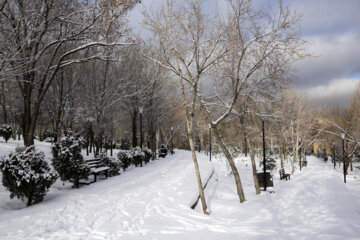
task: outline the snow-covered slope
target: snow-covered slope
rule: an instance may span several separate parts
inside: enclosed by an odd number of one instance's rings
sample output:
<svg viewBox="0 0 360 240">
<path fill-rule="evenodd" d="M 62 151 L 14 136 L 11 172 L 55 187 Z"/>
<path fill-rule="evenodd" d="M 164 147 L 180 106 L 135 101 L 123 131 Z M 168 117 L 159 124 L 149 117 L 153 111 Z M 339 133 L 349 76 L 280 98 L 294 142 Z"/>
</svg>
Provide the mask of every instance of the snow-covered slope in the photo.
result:
<svg viewBox="0 0 360 240">
<path fill-rule="evenodd" d="M 17 200 L 10 200 L 4 189 L 0 187 L 0 239 L 162 239 L 166 240 L 175 239 L 284 239 L 360 239 L 360 198 L 360 183 L 357 176 L 350 176 L 346 185 L 342 182 L 341 172 L 334 171 L 331 164 L 326 164 L 314 157 L 308 157 L 308 167 L 292 175 L 290 181 L 280 181 L 278 174 L 274 175 L 275 194 L 263 193 L 256 197 L 252 181 L 250 164 L 247 159 L 237 161 L 247 201 L 240 205 L 235 189 L 233 176 L 229 175 L 224 159 L 216 159 L 210 163 L 207 156 L 198 153 L 203 180 L 207 178 L 214 166 L 216 172 L 205 191 L 211 215 L 207 216 L 201 213 L 201 205 L 195 211 L 188 208 L 197 196 L 195 174 L 190 152 L 177 150 L 175 155 L 151 163 L 141 168 L 132 168 L 122 174 L 76 190 L 57 183 L 48 194 L 44 202 L 30 207 L 14 210 Z"/>
</svg>

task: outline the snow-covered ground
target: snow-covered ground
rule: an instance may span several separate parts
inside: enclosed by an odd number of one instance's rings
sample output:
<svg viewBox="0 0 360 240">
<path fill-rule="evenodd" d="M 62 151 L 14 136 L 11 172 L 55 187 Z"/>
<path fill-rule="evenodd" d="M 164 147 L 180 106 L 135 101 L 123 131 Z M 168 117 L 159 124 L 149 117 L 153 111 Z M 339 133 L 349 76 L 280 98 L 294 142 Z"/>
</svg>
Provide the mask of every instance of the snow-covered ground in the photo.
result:
<svg viewBox="0 0 360 240">
<path fill-rule="evenodd" d="M 210 163 L 207 156 L 198 154 L 203 181 L 211 174 L 213 168 L 216 170 L 205 191 L 211 215 L 207 216 L 201 213 L 201 205 L 192 211 L 189 207 L 197 197 L 196 183 L 191 154 L 187 151 L 177 150 L 175 155 L 159 160 L 154 161 L 141 168 L 132 168 L 118 176 L 109 178 L 79 189 L 72 189 L 68 183 L 64 185 L 59 181 L 52 187 L 42 203 L 26 208 L 22 202 L 16 199 L 9 199 L 9 194 L 0 184 L 0 239 L 162 239 L 166 240 L 177 239 L 327 239 L 360 239 L 360 172 L 356 170 L 348 176 L 347 184 L 343 183 L 341 170 L 334 170 L 330 163 L 325 163 L 314 157 L 308 157 L 308 166 L 300 172 L 296 171 L 289 181 L 280 181 L 278 171 L 274 172 L 274 193 L 263 193 L 256 195 L 251 176 L 251 165 L 247 158 L 238 158 L 237 162 L 247 201 L 240 205 L 236 192 L 233 176 L 229 175 L 225 159 L 217 158 Z M 12 141 L 8 145 L 0 141 L 1 155 L 12 150 L 18 144 Z M 50 144 L 36 142 L 37 146 L 50 157 Z"/>
</svg>

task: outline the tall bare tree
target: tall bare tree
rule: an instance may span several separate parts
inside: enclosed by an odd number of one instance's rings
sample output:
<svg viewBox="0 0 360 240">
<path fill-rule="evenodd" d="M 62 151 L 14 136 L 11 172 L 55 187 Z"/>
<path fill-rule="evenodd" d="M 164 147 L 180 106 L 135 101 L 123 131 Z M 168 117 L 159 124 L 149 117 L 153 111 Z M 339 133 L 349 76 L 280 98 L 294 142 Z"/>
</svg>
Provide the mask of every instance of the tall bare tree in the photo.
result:
<svg viewBox="0 0 360 240">
<path fill-rule="evenodd" d="M 197 111 L 198 95 L 200 80 L 206 71 L 222 58 L 226 52 L 225 48 L 220 45 L 223 38 L 222 30 L 218 24 L 210 25 L 213 21 L 203 13 L 200 1 L 190 1 L 185 3 L 185 6 L 179 8 L 175 7 L 176 1 L 172 0 L 168 0 L 166 7 L 163 6 L 161 10 L 154 16 L 147 15 L 147 23 L 159 42 L 159 46 L 158 57 L 148 56 L 153 60 L 172 72 L 178 77 L 178 82 L 181 88 L 182 97 L 182 101 L 186 111 L 186 126 L 189 138 L 189 142 L 196 174 L 197 183 L 201 199 L 202 207 L 205 214 L 209 213 L 207 207 L 198 163 L 194 146 L 194 132 L 195 116 Z"/>
<path fill-rule="evenodd" d="M 99 29 L 106 28 L 112 23 L 105 20 L 109 10 L 118 12 L 117 16 L 121 16 L 138 1 L 88 1 L 72 0 L 68 1 L 62 0 L 16 0 L 14 1 L 4 1 L 1 9 L 0 22 L 1 56 L 11 56 L 5 60 L 5 68 L 1 69 L 1 78 L 7 77 L 16 82 L 21 92 L 23 99 L 23 128 L 24 144 L 28 146 L 33 144 L 34 135 L 41 104 L 44 99 L 45 95 L 58 72 L 64 67 L 89 60 L 103 57 L 100 46 L 115 46 L 120 44 L 117 37 L 113 42 L 108 42 L 99 34 Z M 97 49 L 91 54 L 78 55 L 89 49 Z"/>
<path fill-rule="evenodd" d="M 234 175 L 240 202 L 246 201 L 243 191 L 240 179 L 234 160 L 222 140 L 221 136 L 216 128 L 229 117 L 232 113 L 236 104 L 243 101 L 243 97 L 252 96 L 257 89 L 271 84 L 276 84 L 283 79 L 283 75 L 288 69 L 289 63 L 299 57 L 300 48 L 303 41 L 299 39 L 296 28 L 299 18 L 297 15 L 293 14 L 289 8 L 279 5 L 277 10 L 271 15 L 267 15 L 263 12 L 257 12 L 252 9 L 252 1 L 234 0 L 228 0 L 230 10 L 226 34 L 226 46 L 229 52 L 224 59 L 218 66 L 223 69 L 223 73 L 219 80 L 230 89 L 225 96 L 215 93 L 215 100 L 224 110 L 219 114 L 211 114 L 214 102 L 206 98 L 199 94 L 200 104 L 205 108 L 215 136 L 221 148 L 228 160 Z"/>
</svg>

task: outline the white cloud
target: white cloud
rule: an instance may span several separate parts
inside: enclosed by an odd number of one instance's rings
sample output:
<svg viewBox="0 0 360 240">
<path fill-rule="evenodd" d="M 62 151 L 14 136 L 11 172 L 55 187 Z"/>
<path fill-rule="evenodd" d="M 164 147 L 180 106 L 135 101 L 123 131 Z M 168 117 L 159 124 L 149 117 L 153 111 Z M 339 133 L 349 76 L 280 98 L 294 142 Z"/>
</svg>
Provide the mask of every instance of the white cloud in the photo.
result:
<svg viewBox="0 0 360 240">
<path fill-rule="evenodd" d="M 306 89 L 302 89 L 300 90 L 309 100 L 313 100 L 321 102 L 325 102 L 331 105 L 340 105 L 345 106 L 349 102 L 353 95 L 357 87 L 360 82 L 360 78 L 356 78 L 352 79 L 341 79 L 335 80 L 325 85 L 320 85 Z"/>
<path fill-rule="evenodd" d="M 296 66 L 298 70 L 297 74 L 299 77 L 298 81 L 294 81 L 294 85 L 300 88 L 306 88 L 319 85 L 326 85 L 336 79 L 348 79 L 353 76 L 359 74 L 360 70 L 360 47 L 359 49 L 360 34 L 352 33 L 346 33 L 348 34 L 336 35 L 330 35 L 314 36 L 307 38 L 309 44 L 306 50 L 314 56 L 314 57 L 306 59 L 297 63 Z"/>
</svg>

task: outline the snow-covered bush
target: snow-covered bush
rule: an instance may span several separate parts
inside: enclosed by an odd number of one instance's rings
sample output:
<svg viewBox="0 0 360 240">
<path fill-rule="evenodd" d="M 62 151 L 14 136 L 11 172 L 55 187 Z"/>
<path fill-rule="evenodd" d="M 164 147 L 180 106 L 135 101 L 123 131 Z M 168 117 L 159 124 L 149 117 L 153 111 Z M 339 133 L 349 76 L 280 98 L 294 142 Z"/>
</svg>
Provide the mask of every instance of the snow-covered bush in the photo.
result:
<svg viewBox="0 0 360 240">
<path fill-rule="evenodd" d="M 81 136 L 74 133 L 70 130 L 67 130 L 65 136 L 61 138 L 59 142 L 55 144 L 52 148 L 53 157 L 52 164 L 54 168 L 59 174 L 62 181 L 68 181 L 73 182 L 75 188 L 79 187 L 79 179 L 87 179 L 90 172 L 90 168 L 86 165 L 82 155 L 81 154 L 82 145 L 84 144 L 84 140 Z"/>
<path fill-rule="evenodd" d="M 99 156 L 104 165 L 108 166 L 110 168 L 109 171 L 109 176 L 114 176 L 119 175 L 119 172 L 122 166 L 122 163 L 117 159 L 113 157 L 108 156 L 106 155 L 106 151 L 102 151 Z"/>
<path fill-rule="evenodd" d="M 125 172 L 126 167 L 127 168 L 132 164 L 133 164 L 137 167 L 138 165 L 142 166 L 143 162 L 147 163 L 148 162 L 149 162 L 153 154 L 151 150 L 147 148 L 144 148 L 143 151 L 140 147 L 136 147 L 129 150 L 120 150 L 117 155 L 122 167 Z"/>
<path fill-rule="evenodd" d="M 151 150 L 146 147 L 142 149 L 144 150 L 143 151 L 145 155 L 144 161 L 146 162 L 144 163 L 147 163 L 151 160 L 153 153 Z"/>
<path fill-rule="evenodd" d="M 10 198 L 16 197 L 23 200 L 26 198 L 28 199 L 27 206 L 41 202 L 46 194 L 47 191 L 56 180 L 58 176 L 55 172 L 51 170 L 44 158 L 45 156 L 43 152 L 37 151 L 33 145 L 29 147 L 17 147 L 14 152 L 9 154 L 8 157 L 3 157 L 0 161 L 0 169 L 2 173 L 2 180 L 3 186 L 11 192 Z"/>
<path fill-rule="evenodd" d="M 131 149 L 132 154 L 133 162 L 136 167 L 140 165 L 141 167 L 142 165 L 142 164 L 145 159 L 145 154 L 140 147 L 136 147 Z"/>
<path fill-rule="evenodd" d="M 132 154 L 130 150 L 119 150 L 118 154 L 117 155 L 119 162 L 120 160 L 121 167 L 122 167 L 124 171 L 132 164 L 133 159 Z"/>
<path fill-rule="evenodd" d="M 0 134 L 3 138 L 4 136 L 5 141 L 7 142 L 10 138 L 12 134 L 12 127 L 10 125 L 6 124 L 2 124 L 0 128 Z"/>
</svg>

